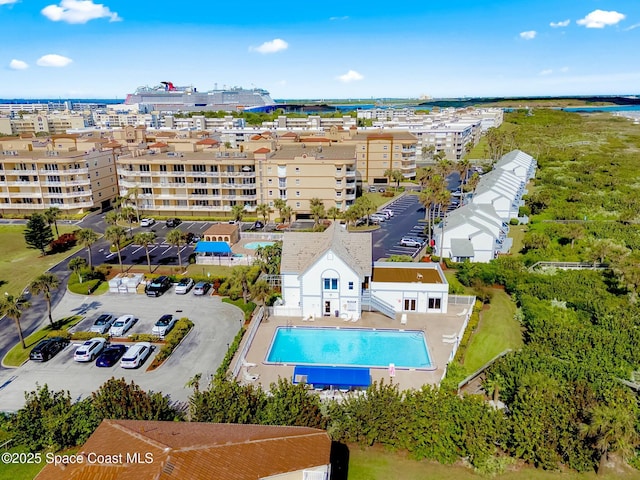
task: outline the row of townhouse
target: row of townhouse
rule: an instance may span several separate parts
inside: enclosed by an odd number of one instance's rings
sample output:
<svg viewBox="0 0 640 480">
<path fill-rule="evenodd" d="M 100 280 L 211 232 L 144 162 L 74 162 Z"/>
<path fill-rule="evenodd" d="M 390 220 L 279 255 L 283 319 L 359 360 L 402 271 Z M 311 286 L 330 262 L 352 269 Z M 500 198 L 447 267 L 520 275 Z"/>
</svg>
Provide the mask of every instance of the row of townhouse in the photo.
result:
<svg viewBox="0 0 640 480">
<path fill-rule="evenodd" d="M 511 239 L 507 237 L 510 219 L 518 218 L 519 208 L 524 205 L 523 196 L 527 192 L 526 185 L 535 175 L 537 163 L 531 156 L 519 150 L 515 150 L 505 155 L 495 163 L 493 170 L 482 176 L 469 203 L 450 213 L 435 231 L 434 235 L 436 254 L 444 256 L 458 262 L 468 260 L 475 262 L 488 262 L 501 253 L 508 253 L 511 246 Z"/>
<path fill-rule="evenodd" d="M 8 137 L 0 138 L 0 209 L 2 213 L 28 214 L 51 207 L 57 207 L 64 212 L 73 213 L 83 212 L 95 208 L 107 208 L 118 193 L 116 169 L 116 159 L 113 148 L 118 145 L 105 139 L 82 139 L 74 135 L 59 135 L 48 138 L 34 138 Z"/>
<path fill-rule="evenodd" d="M 21 114 L 17 116 L 6 116 L 0 117 L 0 133 L 7 136 L 22 135 L 26 135 L 49 134 L 53 135 L 66 134 L 68 130 L 73 129 L 84 128 L 87 124 L 84 116 L 77 113 L 52 112 L 46 113 Z"/>
</svg>

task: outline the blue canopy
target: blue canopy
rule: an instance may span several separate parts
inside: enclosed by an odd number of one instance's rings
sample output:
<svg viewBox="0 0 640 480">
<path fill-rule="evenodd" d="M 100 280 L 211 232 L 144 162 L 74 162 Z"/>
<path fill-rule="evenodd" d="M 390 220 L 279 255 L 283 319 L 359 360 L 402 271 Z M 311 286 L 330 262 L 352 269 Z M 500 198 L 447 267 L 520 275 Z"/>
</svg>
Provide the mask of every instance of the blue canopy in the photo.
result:
<svg viewBox="0 0 640 480">
<path fill-rule="evenodd" d="M 309 366 L 299 365 L 294 367 L 293 383 L 304 383 L 318 387 L 352 388 L 357 387 L 367 387 L 371 384 L 370 369 L 361 367 L 344 367 L 322 366 Z"/>
<path fill-rule="evenodd" d="M 231 254 L 232 252 L 231 248 L 226 242 L 216 241 L 201 241 L 197 243 L 194 252 L 199 253 L 222 254 Z"/>
</svg>

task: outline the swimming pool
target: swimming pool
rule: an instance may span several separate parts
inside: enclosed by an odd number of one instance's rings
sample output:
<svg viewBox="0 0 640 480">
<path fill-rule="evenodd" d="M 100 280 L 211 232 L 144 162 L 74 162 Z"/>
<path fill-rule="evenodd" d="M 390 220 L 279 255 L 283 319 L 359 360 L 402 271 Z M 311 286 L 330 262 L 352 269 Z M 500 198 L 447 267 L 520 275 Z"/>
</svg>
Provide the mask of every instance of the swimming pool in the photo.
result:
<svg viewBox="0 0 640 480">
<path fill-rule="evenodd" d="M 429 353 L 424 332 L 420 331 L 379 330 L 367 329 L 340 328 L 278 327 L 275 333 L 265 363 L 311 364 L 328 365 L 377 367 L 386 368 L 392 363 L 399 368 L 434 369 Z"/>
<path fill-rule="evenodd" d="M 244 245 L 244 248 L 253 250 L 257 250 L 258 248 L 272 245 L 276 242 L 268 241 L 259 241 L 255 242 L 251 242 Z"/>
</svg>

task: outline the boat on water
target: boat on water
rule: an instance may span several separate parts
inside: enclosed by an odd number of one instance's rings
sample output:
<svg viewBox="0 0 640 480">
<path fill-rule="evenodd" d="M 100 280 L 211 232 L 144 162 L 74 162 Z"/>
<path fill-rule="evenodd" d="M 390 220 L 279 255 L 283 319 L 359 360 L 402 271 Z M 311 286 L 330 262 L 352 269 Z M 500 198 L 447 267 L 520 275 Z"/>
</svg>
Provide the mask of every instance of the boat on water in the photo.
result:
<svg viewBox="0 0 640 480">
<path fill-rule="evenodd" d="M 254 111 L 269 111 L 274 109 L 275 104 L 267 90 L 257 88 L 247 89 L 239 87 L 234 87 L 201 92 L 192 86 L 180 87 L 168 81 L 162 81 L 158 86 L 152 87 L 144 86 L 138 87 L 134 93 L 128 94 L 124 103 L 128 105 L 146 105 L 148 109 L 166 112 L 191 111 L 241 111 L 245 110 Z"/>
</svg>

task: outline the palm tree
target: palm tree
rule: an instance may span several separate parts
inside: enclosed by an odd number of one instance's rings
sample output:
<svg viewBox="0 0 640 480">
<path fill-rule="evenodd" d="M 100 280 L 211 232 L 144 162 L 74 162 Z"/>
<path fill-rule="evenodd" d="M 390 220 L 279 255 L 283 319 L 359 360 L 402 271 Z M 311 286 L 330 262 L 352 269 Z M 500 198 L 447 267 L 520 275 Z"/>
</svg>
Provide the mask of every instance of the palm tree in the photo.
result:
<svg viewBox="0 0 640 480">
<path fill-rule="evenodd" d="M 57 207 L 50 207 L 44 211 L 44 215 L 46 219 L 49 226 L 53 225 L 55 229 L 57 238 L 59 237 L 59 233 L 57 224 L 57 220 L 61 213 L 60 209 Z"/>
<path fill-rule="evenodd" d="M 75 257 L 69 261 L 68 266 L 72 271 L 78 275 L 78 276 L 79 283 L 83 283 L 82 282 L 81 270 L 88 264 L 84 258 L 80 257 Z"/>
<path fill-rule="evenodd" d="M 244 205 L 237 204 L 232 206 L 231 210 L 232 214 L 233 217 L 236 222 L 240 222 L 242 219 L 244 215 L 245 209 Z"/>
<path fill-rule="evenodd" d="M 320 220 L 325 217 L 326 214 L 324 204 L 319 198 L 312 198 L 310 201 L 310 212 L 314 219 L 314 227 L 316 227 L 320 224 Z"/>
<path fill-rule="evenodd" d="M 282 209 L 281 213 L 283 222 L 290 223 L 291 223 L 291 219 L 293 214 L 293 208 L 287 205 Z"/>
<path fill-rule="evenodd" d="M 124 271 L 121 254 L 121 246 L 126 237 L 127 233 L 125 227 L 115 226 L 111 226 L 106 229 L 105 234 L 105 239 L 110 240 L 117 250 L 117 252 L 121 273 L 125 272 Z"/>
<path fill-rule="evenodd" d="M 140 222 L 139 208 L 138 205 L 138 199 L 140 192 L 140 188 L 139 186 L 135 186 L 130 188 L 129 188 L 127 192 L 127 199 L 130 200 L 132 196 L 134 200 L 135 213 L 136 217 L 137 224 L 138 223 Z"/>
<path fill-rule="evenodd" d="M 107 224 L 112 226 L 117 224 L 119 217 L 119 213 L 116 211 L 110 211 L 105 215 L 104 219 Z"/>
<path fill-rule="evenodd" d="M 133 235 L 132 234 L 132 222 L 135 217 L 136 219 L 136 211 L 133 207 L 129 206 L 125 206 L 121 208 L 119 216 L 123 219 L 127 221 L 129 225 L 129 236 Z"/>
<path fill-rule="evenodd" d="M 348 224 L 349 223 L 355 223 L 358 219 L 360 217 L 360 213 L 358 210 L 357 206 L 353 205 L 347 209 L 344 214 L 344 217 Z"/>
<path fill-rule="evenodd" d="M 260 203 L 256 208 L 256 214 L 261 215 L 262 215 L 264 222 L 265 226 L 266 225 L 269 215 L 272 211 L 268 204 L 264 203 Z"/>
<path fill-rule="evenodd" d="M 417 172 L 416 176 L 422 188 L 424 188 L 431 179 L 434 174 L 433 167 L 429 166 L 430 167 L 420 167 Z"/>
<path fill-rule="evenodd" d="M 99 237 L 98 233 L 93 230 L 89 228 L 84 228 L 76 232 L 76 238 L 83 246 L 87 247 L 88 253 L 88 260 L 89 268 L 92 269 L 92 261 L 91 246 L 97 241 Z"/>
<path fill-rule="evenodd" d="M 389 168 L 384 171 L 383 176 L 387 178 L 388 179 L 388 183 L 391 184 L 394 177 L 394 170 L 390 168 Z"/>
<path fill-rule="evenodd" d="M 24 339 L 20 321 L 23 310 L 31 306 L 29 302 L 20 302 L 18 297 L 17 299 L 11 295 L 6 295 L 6 297 L 0 301 L 0 316 L 5 316 L 14 320 L 23 350 L 27 348 Z"/>
<path fill-rule="evenodd" d="M 460 175 L 461 185 L 465 184 L 467 180 L 467 176 L 468 172 L 471 167 L 471 163 L 468 158 L 464 158 L 456 163 L 455 167 L 459 174 Z"/>
<path fill-rule="evenodd" d="M 38 295 L 42 293 L 47 303 L 48 313 L 48 317 L 51 325 L 53 328 L 53 323 L 51 311 L 51 299 L 53 291 L 58 289 L 60 285 L 60 279 L 55 274 L 49 273 L 43 273 L 32 282 L 29 287 L 30 292 L 34 295 Z"/>
<path fill-rule="evenodd" d="M 428 188 L 420 192 L 419 199 L 420 203 L 425 207 L 425 218 L 428 223 L 428 232 L 429 240 L 431 240 L 432 224 L 432 211 L 436 201 L 435 197 L 435 193 L 432 189 Z"/>
<path fill-rule="evenodd" d="M 148 232 L 140 232 L 135 235 L 133 239 L 134 243 L 141 246 L 145 249 L 148 265 L 150 274 L 152 270 L 151 265 L 149 253 L 149 246 L 153 244 L 155 240 L 156 236 L 155 232 L 150 231 Z"/>
<path fill-rule="evenodd" d="M 400 182 L 404 180 L 404 176 L 401 170 L 393 170 L 393 174 L 392 177 L 393 179 L 396 183 L 396 190 L 399 189 L 400 183 Z"/>
<path fill-rule="evenodd" d="M 282 224 L 285 220 L 283 211 L 286 207 L 286 201 L 282 199 L 278 198 L 273 203 L 275 208 L 278 209 L 280 217 Z"/>
<path fill-rule="evenodd" d="M 329 208 L 326 213 L 328 217 L 332 218 L 334 222 L 341 214 L 341 212 L 336 206 Z"/>
<path fill-rule="evenodd" d="M 243 299 L 245 303 L 248 301 L 250 292 L 249 285 L 249 275 L 250 267 L 246 266 L 238 266 L 233 268 L 229 282 L 231 284 L 239 284 L 242 290 Z"/>
<path fill-rule="evenodd" d="M 600 459 L 598 473 L 602 473 L 609 453 L 613 451 L 618 451 L 625 457 L 629 456 L 633 451 L 639 440 L 635 425 L 636 419 L 631 409 L 623 405 L 596 405 L 591 411 L 589 417 L 589 424 L 582 424 L 581 433 L 584 437 L 590 438 L 595 442 L 595 446 L 600 454 Z"/>
<path fill-rule="evenodd" d="M 272 293 L 272 289 L 268 282 L 264 280 L 259 280 L 253 284 L 250 288 L 250 292 L 252 299 L 256 301 L 259 305 L 264 307 L 266 300 L 270 297 Z"/>
<path fill-rule="evenodd" d="M 180 270 L 182 270 L 180 247 L 185 243 L 185 239 L 184 235 L 181 231 L 177 229 L 172 229 L 166 236 L 166 241 L 171 245 L 176 246 L 178 250 L 177 255 L 179 263 Z"/>
</svg>

